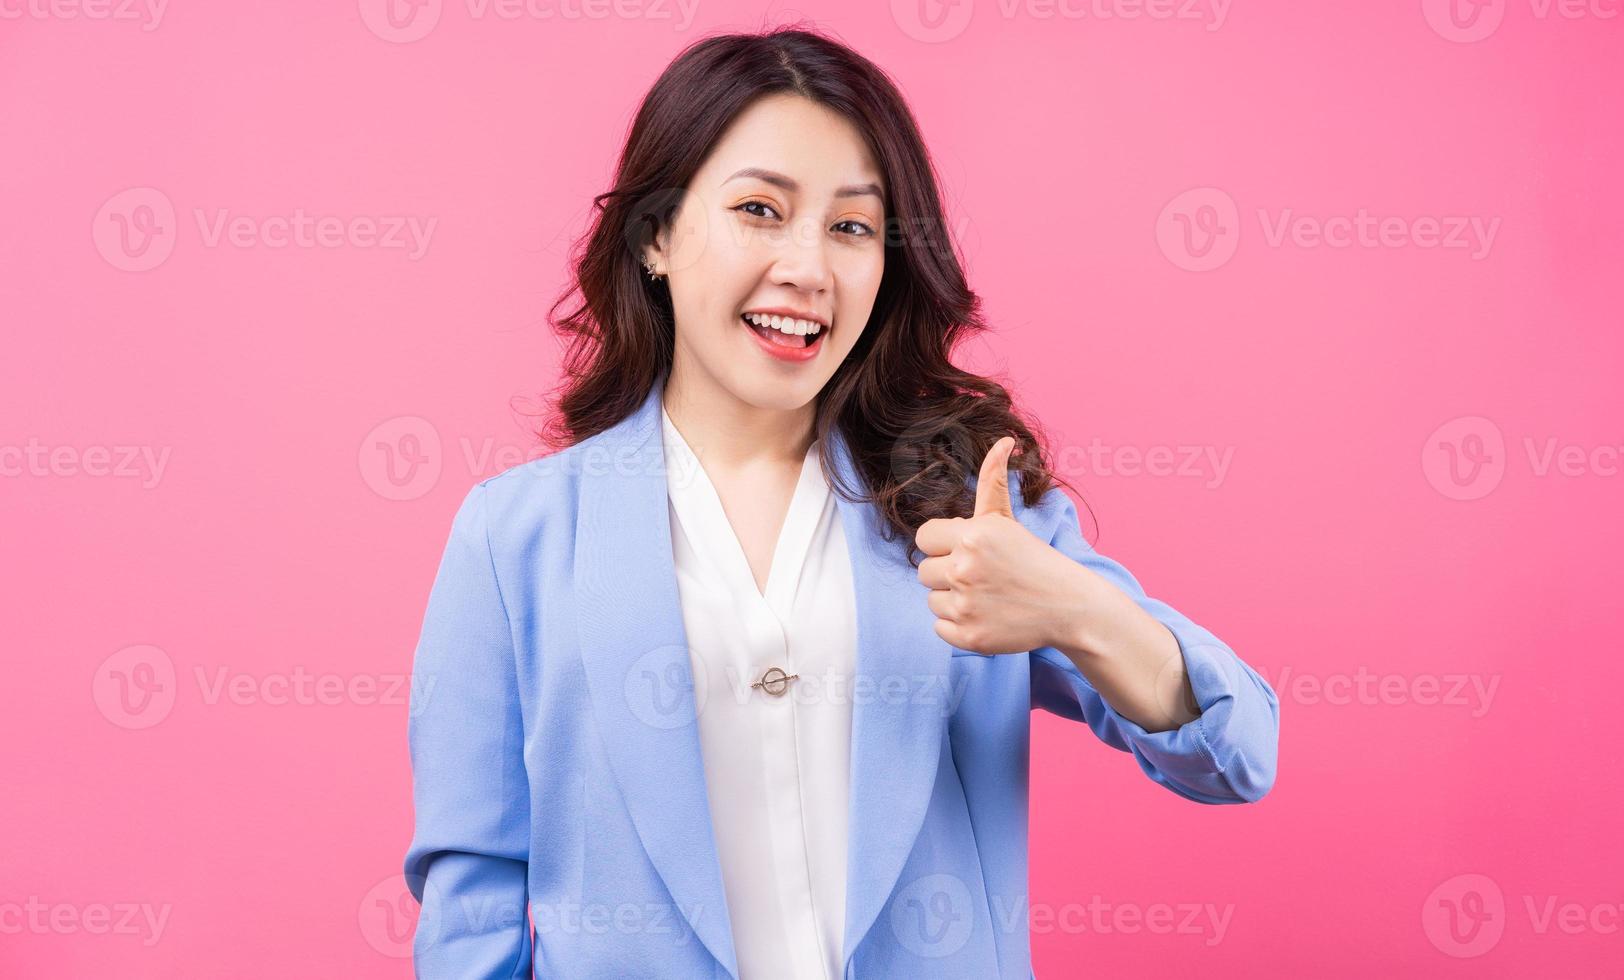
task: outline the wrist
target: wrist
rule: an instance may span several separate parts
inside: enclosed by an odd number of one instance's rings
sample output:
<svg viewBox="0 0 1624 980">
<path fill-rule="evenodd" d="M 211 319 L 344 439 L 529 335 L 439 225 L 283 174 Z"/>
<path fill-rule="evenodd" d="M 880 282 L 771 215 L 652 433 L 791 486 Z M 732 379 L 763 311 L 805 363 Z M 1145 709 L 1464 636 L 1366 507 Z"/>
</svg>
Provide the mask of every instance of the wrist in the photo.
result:
<svg viewBox="0 0 1624 980">
<path fill-rule="evenodd" d="M 1105 618 L 1104 607 L 1109 598 L 1109 584 L 1088 569 L 1080 565 L 1073 565 L 1075 572 L 1065 590 L 1065 597 L 1060 603 L 1053 629 L 1050 645 L 1078 664 L 1087 659 L 1097 659 L 1104 646 L 1097 628 Z"/>
</svg>

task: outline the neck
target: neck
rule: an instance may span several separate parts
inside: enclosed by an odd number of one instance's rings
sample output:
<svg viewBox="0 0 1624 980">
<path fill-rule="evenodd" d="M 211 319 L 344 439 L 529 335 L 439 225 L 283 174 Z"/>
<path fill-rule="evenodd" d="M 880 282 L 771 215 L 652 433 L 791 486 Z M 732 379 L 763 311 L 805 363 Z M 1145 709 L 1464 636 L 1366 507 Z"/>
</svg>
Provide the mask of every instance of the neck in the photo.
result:
<svg viewBox="0 0 1624 980">
<path fill-rule="evenodd" d="M 791 408 L 766 408 L 742 401 L 717 383 L 697 384 L 673 369 L 662 395 L 663 407 L 676 428 L 695 453 L 705 461 L 728 469 L 767 462 L 799 467 L 814 438 L 815 401 Z"/>
</svg>

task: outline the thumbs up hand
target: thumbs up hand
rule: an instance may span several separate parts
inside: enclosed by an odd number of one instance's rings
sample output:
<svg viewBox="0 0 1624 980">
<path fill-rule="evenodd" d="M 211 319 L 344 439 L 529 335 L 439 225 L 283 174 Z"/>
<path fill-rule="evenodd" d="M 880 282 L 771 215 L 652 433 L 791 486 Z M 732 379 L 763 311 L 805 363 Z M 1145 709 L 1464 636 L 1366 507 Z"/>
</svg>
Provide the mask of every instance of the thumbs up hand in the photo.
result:
<svg viewBox="0 0 1624 980">
<path fill-rule="evenodd" d="M 1008 484 L 1008 462 L 1016 443 L 1014 437 L 1004 436 L 988 451 L 978 476 L 974 515 L 969 518 L 939 518 L 925 522 L 916 533 L 915 543 L 926 555 L 918 570 L 919 580 L 931 590 L 926 599 L 936 618 L 936 633 L 953 647 L 981 654 L 1017 653 L 1055 644 L 1077 619 L 1088 585 L 1082 580 L 1092 573 L 1040 539 L 1015 519 Z"/>
</svg>

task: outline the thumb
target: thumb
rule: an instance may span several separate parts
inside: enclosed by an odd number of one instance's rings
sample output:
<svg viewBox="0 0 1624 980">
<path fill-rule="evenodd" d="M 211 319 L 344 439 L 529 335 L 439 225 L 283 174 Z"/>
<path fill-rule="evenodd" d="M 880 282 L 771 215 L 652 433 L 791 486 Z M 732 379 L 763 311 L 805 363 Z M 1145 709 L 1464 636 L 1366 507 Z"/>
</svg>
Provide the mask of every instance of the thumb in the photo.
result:
<svg viewBox="0 0 1624 980">
<path fill-rule="evenodd" d="M 974 517 L 990 513 L 997 513 L 1013 519 L 1013 508 L 1008 486 L 1008 462 L 1016 443 L 1014 437 L 1006 436 L 999 439 L 989 450 L 982 464 L 977 483 Z"/>
</svg>

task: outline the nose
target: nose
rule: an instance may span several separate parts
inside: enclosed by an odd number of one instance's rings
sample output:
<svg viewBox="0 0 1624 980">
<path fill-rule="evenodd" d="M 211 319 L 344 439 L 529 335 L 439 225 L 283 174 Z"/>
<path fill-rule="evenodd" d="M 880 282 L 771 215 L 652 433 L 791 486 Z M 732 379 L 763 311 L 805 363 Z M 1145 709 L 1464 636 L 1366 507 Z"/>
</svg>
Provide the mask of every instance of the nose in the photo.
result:
<svg viewBox="0 0 1624 980">
<path fill-rule="evenodd" d="M 819 222 L 809 218 L 795 223 L 784 241 L 779 244 L 772 272 L 774 284 L 791 287 L 813 294 L 829 289 L 832 272 L 827 252 L 828 244 Z"/>
</svg>

